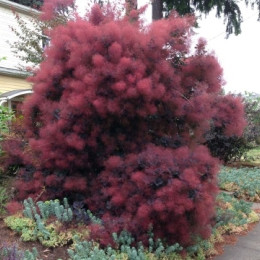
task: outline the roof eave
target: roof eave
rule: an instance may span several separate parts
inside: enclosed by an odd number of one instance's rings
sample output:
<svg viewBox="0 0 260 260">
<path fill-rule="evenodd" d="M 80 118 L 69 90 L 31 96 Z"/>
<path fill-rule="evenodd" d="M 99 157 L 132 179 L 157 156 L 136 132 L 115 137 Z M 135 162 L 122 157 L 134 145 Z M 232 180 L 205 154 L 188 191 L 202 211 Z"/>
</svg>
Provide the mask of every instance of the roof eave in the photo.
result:
<svg viewBox="0 0 260 260">
<path fill-rule="evenodd" d="M 41 13 L 38 10 L 19 4 L 6 0 L 0 0 L 0 6 L 2 6 L 6 8 L 8 8 L 12 10 L 16 11 L 20 13 L 24 13 L 24 14 L 32 16 L 33 15 L 37 15 L 37 16 Z"/>
<path fill-rule="evenodd" d="M 19 78 L 27 78 L 27 77 L 32 75 L 32 73 L 27 72 L 15 69 L 8 68 L 2 67 L 0 67 L 0 75 L 9 76 Z"/>
</svg>

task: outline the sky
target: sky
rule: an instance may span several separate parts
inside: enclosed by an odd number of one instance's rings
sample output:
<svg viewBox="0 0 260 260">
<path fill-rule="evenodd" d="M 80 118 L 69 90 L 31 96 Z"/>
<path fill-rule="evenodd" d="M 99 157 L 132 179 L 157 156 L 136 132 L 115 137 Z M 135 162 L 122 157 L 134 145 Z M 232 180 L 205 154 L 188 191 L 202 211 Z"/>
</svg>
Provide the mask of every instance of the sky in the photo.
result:
<svg viewBox="0 0 260 260">
<path fill-rule="evenodd" d="M 224 86 L 225 92 L 239 93 L 250 92 L 260 93 L 260 22 L 257 21 L 257 10 L 252 10 L 250 7 L 246 8 L 245 5 L 241 5 L 242 15 L 243 13 L 242 33 L 237 36 L 232 35 L 226 40 L 225 25 L 222 19 L 215 18 L 215 13 L 214 11 L 205 17 L 198 21 L 200 28 L 196 29 L 195 31 L 194 42 L 200 37 L 206 38 L 208 44 L 208 50 L 214 52 L 224 71 L 224 78 L 227 84 Z M 145 16 L 148 25 L 151 21 L 151 7 L 148 7 Z M 86 0 L 77 0 L 77 3 L 82 11 L 85 2 Z M 138 7 L 142 6 L 150 0 L 138 0 Z"/>
<path fill-rule="evenodd" d="M 226 81 L 226 86 L 223 88 L 228 92 L 246 92 L 244 91 L 259 93 L 260 95 L 260 22 L 257 21 L 257 10 L 252 10 L 250 7 L 246 9 L 245 5 L 241 6 L 244 21 L 241 26 L 242 32 L 239 36 L 232 35 L 226 40 L 225 27 L 222 19 L 217 19 L 214 12 L 198 22 L 200 27 L 197 31 L 198 35 L 204 38 L 208 41 L 208 49 L 214 51 L 224 71 L 224 78 Z"/>
</svg>

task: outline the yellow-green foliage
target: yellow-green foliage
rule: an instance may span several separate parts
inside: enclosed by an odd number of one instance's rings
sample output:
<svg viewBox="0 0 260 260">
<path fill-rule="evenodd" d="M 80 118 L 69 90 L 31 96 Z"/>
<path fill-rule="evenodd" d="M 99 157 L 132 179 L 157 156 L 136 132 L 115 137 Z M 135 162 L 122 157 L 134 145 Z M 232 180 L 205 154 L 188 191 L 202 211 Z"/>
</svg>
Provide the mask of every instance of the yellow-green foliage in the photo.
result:
<svg viewBox="0 0 260 260">
<path fill-rule="evenodd" d="M 4 219 L 5 224 L 11 229 L 19 233 L 23 233 L 21 232 L 25 229 L 33 230 L 36 226 L 35 222 L 32 219 L 18 216 L 16 215 L 11 215 L 13 216 L 9 216 Z"/>
<path fill-rule="evenodd" d="M 259 216 L 255 211 L 251 211 L 253 212 L 250 212 L 248 216 L 249 218 L 249 223 L 253 223 L 259 221 Z"/>
<path fill-rule="evenodd" d="M 46 246 L 47 247 L 54 247 L 63 246 L 67 244 L 68 244 L 69 241 L 72 241 L 73 237 L 73 236 L 77 234 L 75 231 L 71 231 L 71 230 L 65 232 L 63 231 L 58 232 L 57 230 L 57 226 L 54 225 L 56 224 L 51 224 L 45 227 L 50 232 L 50 236 L 49 239 L 44 239 L 44 237 L 40 235 L 39 233 L 38 238 L 42 245 Z"/>
<path fill-rule="evenodd" d="M 22 241 L 26 242 L 31 241 L 36 241 L 37 239 L 37 234 L 35 229 L 23 229 L 22 232 L 21 237 Z"/>
<path fill-rule="evenodd" d="M 47 247 L 54 247 L 63 246 L 67 244 L 68 242 L 72 240 L 73 236 L 77 234 L 81 237 L 86 237 L 84 230 L 82 234 L 75 230 L 59 231 L 60 226 L 62 225 L 60 222 L 56 221 L 51 224 L 47 225 L 46 228 L 50 235 L 48 238 L 45 238 L 41 231 L 37 229 L 36 222 L 32 219 L 24 217 L 18 215 L 14 215 L 8 217 L 4 219 L 5 224 L 10 228 L 15 231 L 21 234 L 22 241 L 34 241 L 38 240 L 43 245 Z"/>
<path fill-rule="evenodd" d="M 5 206 L 8 199 L 8 197 L 7 192 L 5 188 L 0 186 L 0 215 L 5 213 Z"/>
<path fill-rule="evenodd" d="M 215 229 L 209 239 L 210 243 L 212 244 L 219 243 L 224 241 L 223 237 L 221 233 L 218 229 Z"/>
</svg>

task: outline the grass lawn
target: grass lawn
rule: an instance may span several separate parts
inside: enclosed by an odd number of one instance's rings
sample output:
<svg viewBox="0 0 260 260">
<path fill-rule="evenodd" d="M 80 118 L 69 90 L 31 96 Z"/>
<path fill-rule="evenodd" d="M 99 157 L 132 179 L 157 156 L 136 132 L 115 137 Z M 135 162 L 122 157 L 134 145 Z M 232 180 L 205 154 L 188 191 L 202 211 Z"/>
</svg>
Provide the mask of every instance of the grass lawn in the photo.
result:
<svg viewBox="0 0 260 260">
<path fill-rule="evenodd" d="M 260 146 L 258 146 L 256 147 L 252 149 L 251 149 L 247 152 L 246 153 L 243 159 L 244 161 L 258 163 L 260 164 Z"/>
</svg>

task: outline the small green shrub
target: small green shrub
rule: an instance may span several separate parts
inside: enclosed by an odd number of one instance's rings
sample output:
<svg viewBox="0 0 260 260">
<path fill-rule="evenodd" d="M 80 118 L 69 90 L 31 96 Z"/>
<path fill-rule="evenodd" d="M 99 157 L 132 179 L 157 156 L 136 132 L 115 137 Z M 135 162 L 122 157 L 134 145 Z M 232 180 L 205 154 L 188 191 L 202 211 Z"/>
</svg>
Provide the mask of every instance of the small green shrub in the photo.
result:
<svg viewBox="0 0 260 260">
<path fill-rule="evenodd" d="M 13 244 L 15 245 L 9 246 L 4 245 L 0 246 L 0 259 L 3 260 L 10 260 L 8 259 L 17 260 L 22 260 L 24 255 L 24 253 L 20 250 L 18 249 L 17 245 Z"/>
<path fill-rule="evenodd" d="M 24 256 L 23 260 L 41 260 L 38 258 L 39 256 L 37 249 L 34 247 L 33 246 L 32 251 L 27 250 L 24 252 Z"/>
<path fill-rule="evenodd" d="M 115 259 L 120 260 L 157 260 L 161 259 L 168 260 L 179 260 L 184 259 L 180 253 L 183 249 L 178 243 L 170 246 L 165 245 L 160 239 L 154 241 L 152 234 L 149 240 L 149 245 L 147 248 L 143 246 L 141 242 L 137 243 L 133 247 L 131 244 L 135 241 L 131 234 L 125 231 L 123 231 L 118 235 L 114 233 L 113 236 L 114 240 L 117 245 L 116 249 L 109 246 L 105 248 L 100 248 L 98 244 L 92 241 L 80 241 L 79 237 L 74 237 L 74 249 L 69 249 L 68 252 L 70 259 L 75 260 L 79 259 L 100 260 L 111 260 Z M 200 237 L 195 238 L 196 244 L 185 249 L 187 253 L 186 260 L 197 259 L 206 259 L 207 253 L 214 248 L 214 247 L 211 241 L 201 239 Z"/>
<path fill-rule="evenodd" d="M 5 212 L 5 206 L 7 202 L 8 198 L 8 194 L 7 193 L 6 188 L 2 187 L 0 187 L 0 215 L 4 214 Z"/>
<path fill-rule="evenodd" d="M 75 236 L 74 239 L 75 244 L 73 249 L 69 249 L 68 252 L 70 259 L 75 260 L 79 259 L 100 260 L 112 260 L 116 259 L 121 260 L 139 260 L 162 259 L 173 259 L 177 260 L 182 258 L 179 253 L 183 248 L 178 244 L 173 245 L 168 247 L 164 245 L 161 240 L 154 241 L 152 237 L 149 240 L 149 248 L 144 247 L 141 242 L 134 246 L 130 246 L 134 242 L 134 238 L 127 231 L 123 231 L 118 235 L 113 232 L 113 238 L 117 246 L 117 250 L 109 246 L 103 249 L 100 248 L 98 244 L 92 241 L 80 241 L 79 237 Z"/>
<path fill-rule="evenodd" d="M 71 208 L 69 206 L 67 198 L 63 198 L 65 199 L 63 201 L 64 205 L 61 205 L 59 200 L 52 200 L 44 202 L 40 201 L 35 204 L 31 198 L 26 199 L 28 200 L 24 200 L 24 207 L 23 214 L 27 217 L 32 219 L 36 219 L 37 211 L 37 205 L 40 212 L 40 214 L 41 218 L 46 219 L 52 216 L 56 217 L 59 221 L 64 222 L 68 222 L 72 221 L 73 217 L 73 213 Z"/>
<path fill-rule="evenodd" d="M 30 219 L 25 217 L 21 217 L 14 215 L 10 216 L 9 216 L 4 219 L 5 224 L 10 228 L 15 231 L 19 233 L 22 233 L 23 230 L 28 229 L 33 229 L 37 226 L 36 225 L 34 221 Z"/>
<path fill-rule="evenodd" d="M 6 57 L 0 57 L 0 62 L 7 59 Z"/>
<path fill-rule="evenodd" d="M 218 127 L 213 127 L 206 135 L 206 143 L 205 143 L 210 150 L 211 154 L 226 163 L 232 161 L 237 161 L 241 159 L 241 158 L 251 147 L 243 137 L 231 136 L 227 136 L 223 133 L 223 129 L 222 129 Z"/>
<path fill-rule="evenodd" d="M 9 133 L 9 129 L 11 120 L 14 118 L 14 112 L 9 109 L 8 107 L 0 106 L 0 142 L 1 142 L 5 139 L 5 135 Z M 2 144 L 0 144 L 0 155 L 1 157 L 4 153 L 2 148 Z M 1 58 L 0 60 L 1 62 Z"/>
<path fill-rule="evenodd" d="M 48 240 L 51 236 L 51 235 L 47 228 L 46 228 L 44 223 L 38 214 L 35 214 L 36 221 L 36 225 L 37 229 L 36 227 L 37 236 L 45 240 Z"/>
<path fill-rule="evenodd" d="M 68 251 L 69 255 L 72 260 L 77 259 L 84 259 L 97 260 L 102 259 L 106 260 L 119 259 L 136 260 L 165 259 L 182 259 L 179 253 L 184 249 L 177 243 L 173 245 L 169 246 L 163 243 L 161 239 L 154 240 L 154 236 L 151 229 L 149 232 L 149 244 L 147 248 L 143 246 L 142 242 L 136 242 L 133 236 L 127 231 L 123 231 L 119 234 L 113 233 L 112 235 L 115 245 L 115 247 L 108 246 L 104 248 L 100 248 L 96 242 L 92 241 L 80 241 L 79 237 L 77 236 L 74 237 L 74 249 L 69 249 Z"/>
<path fill-rule="evenodd" d="M 93 215 L 91 211 L 89 210 L 87 210 L 87 214 L 90 219 L 90 220 L 93 224 L 97 224 L 101 225 L 102 224 L 102 220 Z"/>
<path fill-rule="evenodd" d="M 70 259 L 75 260 L 81 259 L 98 260 L 115 260 L 116 258 L 115 251 L 111 248 L 109 248 L 105 250 L 99 248 L 99 246 L 90 241 L 86 241 L 80 242 L 76 236 L 75 239 L 76 242 L 74 250 L 68 248 L 68 252 Z"/>
<path fill-rule="evenodd" d="M 11 121 L 14 117 L 14 112 L 7 107 L 1 106 L 0 107 L 0 134 L 1 132 L 0 141 L 3 137 L 2 134 L 4 133 L 8 133 L 9 131 L 9 125 Z"/>
</svg>

